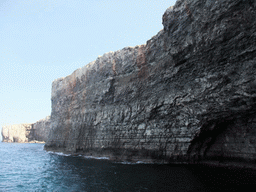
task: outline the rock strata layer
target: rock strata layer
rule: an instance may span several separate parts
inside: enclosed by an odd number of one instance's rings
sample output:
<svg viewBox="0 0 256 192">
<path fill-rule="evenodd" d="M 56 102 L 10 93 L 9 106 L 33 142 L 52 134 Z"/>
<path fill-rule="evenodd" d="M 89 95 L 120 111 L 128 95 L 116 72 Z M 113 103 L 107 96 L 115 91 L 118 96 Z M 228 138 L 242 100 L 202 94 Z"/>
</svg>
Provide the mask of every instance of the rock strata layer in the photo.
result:
<svg viewBox="0 0 256 192">
<path fill-rule="evenodd" d="M 104 156 L 125 160 L 142 160 L 154 162 L 189 161 L 215 160 L 256 161 L 256 24 L 256 0 L 178 0 L 174 6 L 167 9 L 163 16 L 163 29 L 155 36 L 148 40 L 146 44 L 134 47 L 127 47 L 119 51 L 106 53 L 95 61 L 75 71 L 69 76 L 55 80 L 52 84 L 52 100 L 51 129 L 45 149 L 72 153 L 81 153 L 89 155 Z"/>
<path fill-rule="evenodd" d="M 44 142 L 48 139 L 50 126 L 50 116 L 49 116 L 44 119 L 42 119 L 33 124 L 20 124 L 4 126 L 2 128 L 2 141 L 5 142 L 14 142 L 23 143 L 32 142 L 36 143 L 40 142 Z"/>
</svg>

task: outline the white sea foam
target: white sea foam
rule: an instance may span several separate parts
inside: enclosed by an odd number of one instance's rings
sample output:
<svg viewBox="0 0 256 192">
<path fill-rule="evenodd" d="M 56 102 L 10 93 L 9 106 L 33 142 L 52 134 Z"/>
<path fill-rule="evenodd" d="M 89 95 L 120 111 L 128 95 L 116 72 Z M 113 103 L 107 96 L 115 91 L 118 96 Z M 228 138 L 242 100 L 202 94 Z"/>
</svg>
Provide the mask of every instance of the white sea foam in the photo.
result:
<svg viewBox="0 0 256 192">
<path fill-rule="evenodd" d="M 111 158 L 107 157 L 102 157 L 88 156 L 84 156 L 80 154 L 73 157 L 84 157 L 86 159 L 91 159 L 104 160 L 108 160 Z M 121 161 L 123 162 L 116 162 L 114 163 L 127 164 L 131 165 L 140 164 L 152 164 L 148 162 L 139 161 L 135 162 Z M 73 156 L 70 154 L 65 154 L 61 152 L 56 152 L 48 151 L 48 153 L 54 154 L 62 156 Z"/>
<path fill-rule="evenodd" d="M 134 163 L 125 161 L 123 162 L 118 162 L 116 163 L 127 164 L 136 164 Z"/>
<path fill-rule="evenodd" d="M 114 163 L 123 164 L 133 165 L 140 164 L 151 164 L 153 163 L 140 161 L 134 162 L 123 161 L 121 162 L 116 162 Z"/>
<path fill-rule="evenodd" d="M 137 161 L 136 164 L 151 164 L 146 162 L 141 161 Z"/>
<path fill-rule="evenodd" d="M 89 159 L 94 159 L 105 160 L 109 160 L 109 157 L 101 157 L 87 156 L 83 156 L 84 158 Z"/>
<path fill-rule="evenodd" d="M 48 153 L 54 154 L 62 156 L 71 156 L 71 154 L 65 154 L 61 152 L 56 152 L 48 151 Z"/>
<path fill-rule="evenodd" d="M 74 157 L 83 157 L 87 159 L 93 159 L 104 160 L 108 160 L 111 158 L 107 157 L 99 157 L 89 156 L 85 156 L 80 154 L 78 155 L 74 155 Z M 63 156 L 72 156 L 72 154 L 67 154 L 60 152 L 46 151 L 49 153 L 58 155 Z"/>
</svg>

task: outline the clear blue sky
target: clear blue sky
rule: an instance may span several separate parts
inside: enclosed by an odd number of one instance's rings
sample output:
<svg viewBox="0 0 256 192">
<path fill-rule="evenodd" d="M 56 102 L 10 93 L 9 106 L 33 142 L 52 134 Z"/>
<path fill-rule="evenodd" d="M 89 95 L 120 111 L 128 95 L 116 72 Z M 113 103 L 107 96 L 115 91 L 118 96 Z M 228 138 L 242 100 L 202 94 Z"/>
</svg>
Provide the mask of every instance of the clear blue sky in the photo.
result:
<svg viewBox="0 0 256 192">
<path fill-rule="evenodd" d="M 162 23 L 162 16 L 168 7 L 174 5 L 175 0 L 0 0 L 0 125 L 23 123 L 32 123 L 49 115 L 51 111 L 51 83 L 55 79 L 69 75 L 75 70 L 87 64 L 106 52 L 118 50 L 128 46 L 133 46 L 143 44 L 163 28 Z"/>
</svg>

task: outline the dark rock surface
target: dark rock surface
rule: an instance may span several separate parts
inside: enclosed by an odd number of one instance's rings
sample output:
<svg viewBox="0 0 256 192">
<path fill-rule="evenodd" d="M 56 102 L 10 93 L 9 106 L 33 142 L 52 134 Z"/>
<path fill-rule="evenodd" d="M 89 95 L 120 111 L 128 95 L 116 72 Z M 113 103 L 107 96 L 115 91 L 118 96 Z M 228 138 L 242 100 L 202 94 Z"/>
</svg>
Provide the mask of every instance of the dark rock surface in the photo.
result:
<svg viewBox="0 0 256 192">
<path fill-rule="evenodd" d="M 32 124 L 20 124 L 3 126 L 1 131 L 2 137 L 2 141 L 5 142 L 14 142 L 23 143 L 34 142 L 32 143 L 44 142 L 48 139 L 50 127 L 50 116 L 49 116 L 44 119 L 42 119 Z"/>
<path fill-rule="evenodd" d="M 45 118 L 40 120 L 33 124 L 33 128 L 35 129 L 34 135 L 34 139 L 37 141 L 47 141 L 48 137 L 49 137 L 50 127 L 50 116 L 48 116 Z"/>
<path fill-rule="evenodd" d="M 256 158 L 256 64 L 256 0 L 178 0 L 174 6 L 167 9 L 163 16 L 163 24 L 164 28 L 144 45 L 133 47 L 127 47 L 119 51 L 106 53 L 95 61 L 82 68 L 77 70 L 69 76 L 55 80 L 52 85 L 52 106 L 50 135 L 44 149 L 72 153 L 79 153 L 98 156 L 109 156 L 114 159 L 129 160 L 142 160 L 154 162 L 188 161 L 193 162 L 208 160 L 226 161 L 249 161 L 254 162 Z"/>
</svg>

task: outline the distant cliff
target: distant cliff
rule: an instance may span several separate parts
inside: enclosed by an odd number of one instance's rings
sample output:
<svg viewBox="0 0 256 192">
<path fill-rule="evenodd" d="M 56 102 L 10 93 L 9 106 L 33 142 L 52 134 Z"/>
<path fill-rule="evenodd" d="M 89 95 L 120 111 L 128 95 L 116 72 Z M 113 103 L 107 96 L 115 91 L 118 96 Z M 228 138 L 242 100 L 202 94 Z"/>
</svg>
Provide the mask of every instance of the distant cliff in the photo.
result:
<svg viewBox="0 0 256 192">
<path fill-rule="evenodd" d="M 2 133 L 1 131 L 2 137 L 2 141 L 5 142 L 16 142 L 20 143 L 35 142 L 45 142 L 47 139 L 49 134 L 50 124 L 50 116 L 49 116 L 44 119 L 40 120 L 33 124 L 20 124 L 4 126 L 2 128 Z"/>
<path fill-rule="evenodd" d="M 216 160 L 221 161 L 226 160 L 237 161 L 243 160 L 256 161 L 256 28 L 256 0 L 178 0 L 174 6 L 167 9 L 163 16 L 163 29 L 155 36 L 148 40 L 146 44 L 134 47 L 127 47 L 119 51 L 107 53 L 82 68 L 77 70 L 67 77 L 55 80 L 52 84 L 52 98 L 51 128 L 48 140 L 44 149 L 50 150 L 101 156 L 109 156 L 114 159 L 129 160 L 142 160 L 154 162 L 189 161 Z"/>
<path fill-rule="evenodd" d="M 17 125 L 13 125 L 3 126 L 2 129 L 2 141 L 5 142 L 17 142 L 22 143 L 30 141 L 28 140 L 33 140 L 33 128 L 32 124 L 15 124 Z"/>
</svg>

